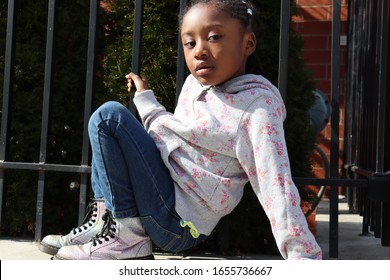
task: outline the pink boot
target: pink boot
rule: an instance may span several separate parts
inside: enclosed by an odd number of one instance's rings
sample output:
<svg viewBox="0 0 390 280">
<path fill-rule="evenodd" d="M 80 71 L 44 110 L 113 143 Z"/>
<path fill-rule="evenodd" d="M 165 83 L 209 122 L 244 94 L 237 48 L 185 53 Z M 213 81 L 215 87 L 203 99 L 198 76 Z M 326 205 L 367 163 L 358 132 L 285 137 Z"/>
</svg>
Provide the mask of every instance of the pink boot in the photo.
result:
<svg viewBox="0 0 390 280">
<path fill-rule="evenodd" d="M 64 246 L 84 244 L 90 241 L 92 237 L 96 236 L 101 230 L 103 226 L 104 222 L 102 219 L 106 209 L 103 200 L 95 200 L 88 205 L 86 217 L 80 226 L 71 230 L 70 233 L 64 236 L 60 235 L 49 235 L 44 238 L 40 243 L 38 248 L 43 252 L 51 255 L 55 255 L 60 248 Z"/>
<path fill-rule="evenodd" d="M 150 239 L 146 234 L 139 218 L 137 217 L 121 218 L 113 219 L 111 213 L 107 211 L 103 218 L 105 221 L 102 231 L 88 243 L 82 245 L 66 246 L 61 248 L 54 257 L 54 259 L 67 260 L 113 260 L 136 259 L 154 259 L 152 252 L 152 243 Z"/>
</svg>

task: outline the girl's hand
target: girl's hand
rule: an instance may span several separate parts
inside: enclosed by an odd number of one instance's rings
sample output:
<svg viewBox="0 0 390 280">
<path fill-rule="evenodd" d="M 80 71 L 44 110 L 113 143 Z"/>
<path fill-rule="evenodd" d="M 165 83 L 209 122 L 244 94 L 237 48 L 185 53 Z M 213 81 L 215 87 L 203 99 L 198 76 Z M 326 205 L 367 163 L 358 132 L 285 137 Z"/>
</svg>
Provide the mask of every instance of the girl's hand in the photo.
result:
<svg viewBox="0 0 390 280">
<path fill-rule="evenodd" d="M 132 82 L 134 82 L 136 89 L 136 93 L 140 93 L 144 91 L 149 89 L 149 87 L 147 79 L 144 77 L 140 77 L 140 76 L 133 73 L 130 73 L 125 76 L 126 80 L 127 78 L 127 84 L 128 90 L 130 93 L 132 86 Z"/>
</svg>

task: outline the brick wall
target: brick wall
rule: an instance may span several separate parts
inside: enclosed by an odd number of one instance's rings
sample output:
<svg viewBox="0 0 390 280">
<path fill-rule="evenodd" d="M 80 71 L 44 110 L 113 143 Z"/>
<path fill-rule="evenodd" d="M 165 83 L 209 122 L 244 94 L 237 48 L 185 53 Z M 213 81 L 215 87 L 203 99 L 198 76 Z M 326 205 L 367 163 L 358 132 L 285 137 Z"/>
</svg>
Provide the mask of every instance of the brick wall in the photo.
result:
<svg viewBox="0 0 390 280">
<path fill-rule="evenodd" d="M 302 57 L 305 61 L 306 67 L 313 71 L 314 78 L 316 81 L 316 87 L 330 98 L 331 86 L 331 67 L 332 13 L 332 0 L 296 0 L 298 10 L 297 15 L 293 17 L 292 25 L 293 29 L 300 33 L 304 41 L 302 53 Z M 340 148 L 342 153 L 344 128 L 344 103 L 346 60 L 346 48 L 345 45 L 341 47 L 340 76 Z M 330 129 L 328 125 L 319 136 L 320 147 L 329 155 Z M 347 0 L 341 0 L 341 34 L 346 36 L 347 30 Z M 314 166 L 314 171 L 318 177 L 323 177 L 324 173 L 322 168 Z M 314 162 L 319 161 L 319 158 L 314 158 Z M 340 158 L 340 167 L 341 165 L 341 156 Z"/>
</svg>

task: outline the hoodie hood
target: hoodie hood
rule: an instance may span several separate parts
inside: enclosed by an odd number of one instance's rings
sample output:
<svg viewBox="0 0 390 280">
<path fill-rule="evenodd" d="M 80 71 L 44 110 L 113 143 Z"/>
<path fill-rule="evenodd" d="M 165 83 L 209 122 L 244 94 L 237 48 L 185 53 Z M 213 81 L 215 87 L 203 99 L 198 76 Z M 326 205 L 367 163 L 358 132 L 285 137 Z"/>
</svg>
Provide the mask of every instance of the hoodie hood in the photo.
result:
<svg viewBox="0 0 390 280">
<path fill-rule="evenodd" d="M 260 75 L 250 74 L 247 74 L 234 78 L 219 86 L 202 86 L 202 91 L 206 92 L 210 90 L 214 90 L 219 92 L 231 94 L 235 94 L 246 91 L 256 89 L 260 91 L 266 91 L 273 94 L 284 106 L 284 102 L 282 97 L 279 91 L 269 80 L 264 77 Z"/>
</svg>

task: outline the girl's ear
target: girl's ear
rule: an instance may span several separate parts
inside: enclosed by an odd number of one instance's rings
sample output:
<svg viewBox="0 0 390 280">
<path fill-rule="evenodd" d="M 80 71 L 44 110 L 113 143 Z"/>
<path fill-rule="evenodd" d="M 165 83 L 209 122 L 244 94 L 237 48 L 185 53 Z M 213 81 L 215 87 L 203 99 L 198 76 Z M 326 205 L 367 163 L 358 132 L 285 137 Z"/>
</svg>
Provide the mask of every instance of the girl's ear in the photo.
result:
<svg viewBox="0 0 390 280">
<path fill-rule="evenodd" d="M 245 55 L 249 57 L 255 50 L 256 48 L 256 37 L 254 33 L 255 32 L 247 32 L 249 33 L 245 34 L 245 40 L 246 44 L 245 49 Z"/>
</svg>

